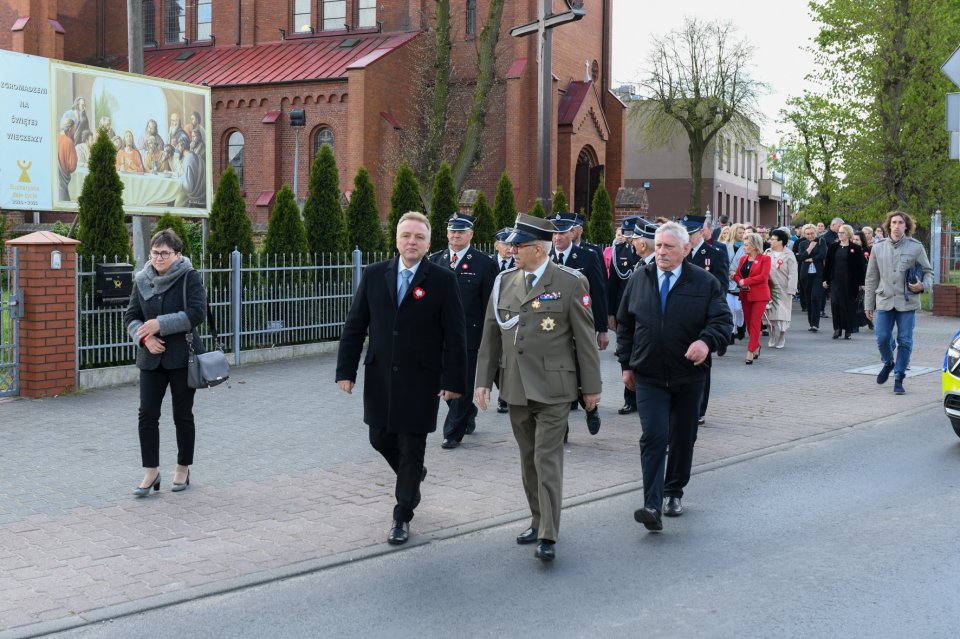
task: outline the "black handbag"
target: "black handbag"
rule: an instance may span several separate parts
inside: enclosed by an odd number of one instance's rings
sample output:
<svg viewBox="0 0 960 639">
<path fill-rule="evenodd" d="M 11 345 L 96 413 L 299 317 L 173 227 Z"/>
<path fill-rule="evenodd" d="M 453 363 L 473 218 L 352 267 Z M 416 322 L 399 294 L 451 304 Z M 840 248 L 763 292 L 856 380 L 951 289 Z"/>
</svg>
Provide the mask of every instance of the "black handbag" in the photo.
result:
<svg viewBox="0 0 960 639">
<path fill-rule="evenodd" d="M 924 272 L 923 267 L 919 264 L 915 264 L 904 272 L 904 298 L 909 301 L 910 299 L 911 292 L 908 287 L 910 283 L 919 283 L 923 282 Z"/>
<path fill-rule="evenodd" d="M 207 320 L 210 327 L 214 343 L 214 350 L 200 354 L 196 353 L 193 344 L 193 330 L 187 331 L 186 336 L 189 352 L 187 368 L 188 376 L 187 382 L 189 387 L 195 389 L 203 389 L 218 385 L 228 380 L 230 375 L 230 367 L 219 341 L 215 323 L 208 303 L 207 306 Z M 183 294 L 183 306 L 185 311 L 187 306 L 186 297 L 186 279 L 184 279 Z"/>
</svg>

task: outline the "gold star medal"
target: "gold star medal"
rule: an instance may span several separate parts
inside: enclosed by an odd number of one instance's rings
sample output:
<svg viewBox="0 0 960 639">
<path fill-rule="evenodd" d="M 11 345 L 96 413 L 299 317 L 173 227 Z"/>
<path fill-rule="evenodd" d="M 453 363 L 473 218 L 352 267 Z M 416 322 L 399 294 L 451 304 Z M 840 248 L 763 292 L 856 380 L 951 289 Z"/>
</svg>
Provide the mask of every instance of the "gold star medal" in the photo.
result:
<svg viewBox="0 0 960 639">
<path fill-rule="evenodd" d="M 535 309 L 539 309 L 541 305 L 541 303 L 539 299 L 535 299 L 531 304 L 532 308 Z"/>
<path fill-rule="evenodd" d="M 555 322 L 552 318 L 548 317 L 543 319 L 540 325 L 541 330 L 547 332 L 554 330 L 555 326 Z"/>
</svg>

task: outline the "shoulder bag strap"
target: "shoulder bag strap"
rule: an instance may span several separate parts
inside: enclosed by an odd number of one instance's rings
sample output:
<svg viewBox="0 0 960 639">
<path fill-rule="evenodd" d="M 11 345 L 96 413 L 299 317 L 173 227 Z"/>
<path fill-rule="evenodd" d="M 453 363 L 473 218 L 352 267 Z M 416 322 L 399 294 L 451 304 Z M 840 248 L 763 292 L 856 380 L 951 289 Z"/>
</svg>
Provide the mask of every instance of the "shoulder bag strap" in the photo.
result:
<svg viewBox="0 0 960 639">
<path fill-rule="evenodd" d="M 212 312 L 211 311 L 209 301 L 207 298 L 205 306 L 206 307 L 207 321 L 211 331 L 211 335 L 213 339 L 214 346 L 223 350 L 219 342 L 218 333 Z M 187 278 L 190 272 L 196 271 L 191 269 L 184 274 L 183 279 L 184 280 L 182 290 L 184 311 L 186 311 L 187 305 L 186 289 L 187 287 Z M 193 350 L 192 341 L 193 331 L 187 331 L 186 338 L 192 354 Z"/>
</svg>

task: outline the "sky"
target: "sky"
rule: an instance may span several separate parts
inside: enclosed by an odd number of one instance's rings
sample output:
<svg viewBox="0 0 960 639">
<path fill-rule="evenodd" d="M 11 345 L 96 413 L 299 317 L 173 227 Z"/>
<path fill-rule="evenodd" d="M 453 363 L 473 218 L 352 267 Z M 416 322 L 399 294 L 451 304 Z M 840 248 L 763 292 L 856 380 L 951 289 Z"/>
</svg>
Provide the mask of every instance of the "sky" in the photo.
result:
<svg viewBox="0 0 960 639">
<path fill-rule="evenodd" d="M 650 36 L 664 36 L 670 31 L 681 27 L 686 16 L 709 20 L 720 18 L 731 22 L 737 29 L 737 36 L 747 38 L 755 47 L 753 77 L 770 84 L 772 93 L 760 99 L 760 108 L 768 120 L 762 124 L 763 143 L 775 143 L 778 137 L 776 120 L 788 97 L 801 94 L 806 84 L 804 77 L 814 66 L 812 54 L 805 50 L 817 32 L 817 26 L 810 17 L 806 0 L 672 0 L 668 2 L 651 2 L 643 0 L 613 0 L 612 78 L 614 87 L 639 79 L 649 54 Z"/>
</svg>

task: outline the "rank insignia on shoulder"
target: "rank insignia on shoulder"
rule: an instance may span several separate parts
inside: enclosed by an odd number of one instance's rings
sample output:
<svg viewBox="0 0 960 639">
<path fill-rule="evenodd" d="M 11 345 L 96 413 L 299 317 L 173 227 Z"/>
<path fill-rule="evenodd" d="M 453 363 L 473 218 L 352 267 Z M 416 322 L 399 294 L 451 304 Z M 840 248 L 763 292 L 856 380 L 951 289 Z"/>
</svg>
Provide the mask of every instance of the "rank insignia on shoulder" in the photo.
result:
<svg viewBox="0 0 960 639">
<path fill-rule="evenodd" d="M 561 292 L 548 292 L 541 295 L 536 299 L 546 301 L 553 300 L 557 300 L 561 299 Z"/>
</svg>

